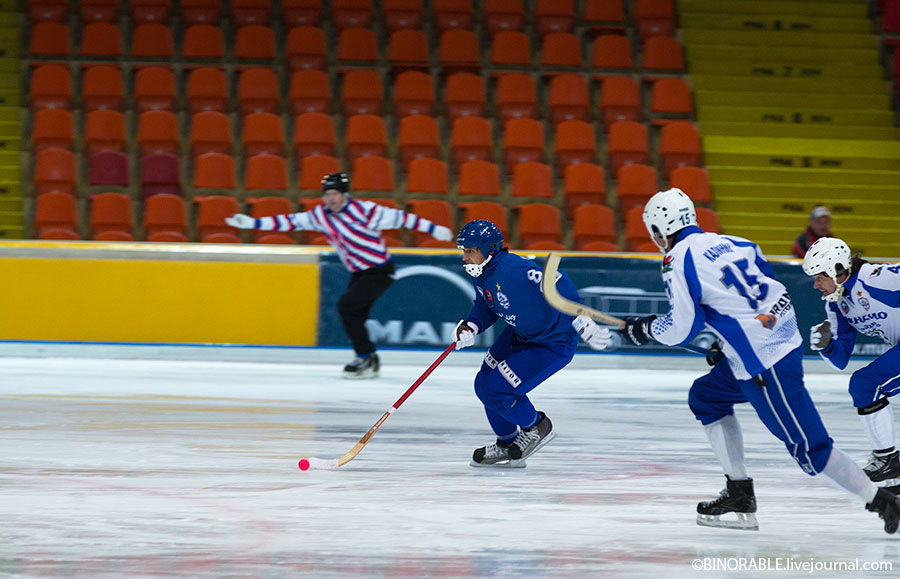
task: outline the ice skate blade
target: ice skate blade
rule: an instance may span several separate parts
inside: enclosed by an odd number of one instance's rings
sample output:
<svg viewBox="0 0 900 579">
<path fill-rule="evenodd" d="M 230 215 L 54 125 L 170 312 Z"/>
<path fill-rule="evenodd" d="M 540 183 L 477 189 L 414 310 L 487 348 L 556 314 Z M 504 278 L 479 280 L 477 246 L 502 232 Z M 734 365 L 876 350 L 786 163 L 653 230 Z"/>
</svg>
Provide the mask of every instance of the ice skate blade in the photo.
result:
<svg viewBox="0 0 900 579">
<path fill-rule="evenodd" d="M 896 494 L 900 492 L 900 478 L 894 478 L 881 481 L 874 482 L 875 485 L 879 487 L 885 488 Z"/>
<path fill-rule="evenodd" d="M 352 380 L 373 379 L 378 377 L 378 373 L 373 371 L 365 371 L 361 373 L 344 372 L 342 378 Z"/>
<path fill-rule="evenodd" d="M 508 460 L 496 463 L 489 464 L 483 463 L 479 463 L 473 460 L 470 460 L 469 466 L 479 468 L 500 468 L 504 469 L 521 468 L 525 468 L 527 465 L 524 459 L 518 460 Z"/>
<path fill-rule="evenodd" d="M 548 435 L 539 442 L 531 452 L 526 455 L 522 456 L 518 461 L 523 461 L 533 455 L 556 437 L 556 432 L 551 431 Z"/>
<path fill-rule="evenodd" d="M 755 514 L 751 513 L 733 513 L 737 516 L 737 520 L 722 520 L 720 515 L 707 515 L 697 514 L 697 524 L 701 526 L 740 530 L 759 531 L 758 521 Z"/>
</svg>

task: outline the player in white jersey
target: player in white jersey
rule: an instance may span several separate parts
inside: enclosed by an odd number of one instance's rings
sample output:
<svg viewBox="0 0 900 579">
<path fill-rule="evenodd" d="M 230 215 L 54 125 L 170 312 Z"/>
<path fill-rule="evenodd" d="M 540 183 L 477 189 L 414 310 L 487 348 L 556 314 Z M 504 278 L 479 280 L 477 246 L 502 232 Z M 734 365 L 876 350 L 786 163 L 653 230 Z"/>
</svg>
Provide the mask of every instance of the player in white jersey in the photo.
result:
<svg viewBox="0 0 900 579">
<path fill-rule="evenodd" d="M 863 469 L 873 482 L 884 482 L 889 485 L 900 484 L 900 451 L 896 450 L 894 418 L 888 399 L 900 392 L 900 265 L 871 264 L 857 256 L 852 258 L 848 245 L 840 239 L 826 237 L 818 240 L 809 248 L 803 263 L 804 272 L 814 278 L 814 287 L 822 293 L 825 301 L 826 320 L 810 329 L 811 348 L 838 369 L 846 368 L 858 334 L 879 337 L 892 347 L 874 361 L 853 373 L 850 379 L 849 391 L 873 450 L 872 458 Z"/>
<path fill-rule="evenodd" d="M 794 459 L 808 475 L 825 474 L 840 486 L 865 501 L 867 510 L 878 512 L 887 533 L 895 533 L 900 525 L 900 500 L 888 491 L 876 488 L 862 470 L 844 453 L 834 446 L 803 383 L 802 344 L 791 299 L 756 245 L 742 238 L 705 232 L 697 227 L 696 212 L 690 198 L 679 189 L 672 189 L 655 194 L 645 206 L 643 220 L 654 242 L 665 253 L 661 276 L 672 308 L 666 316 L 627 317 L 623 334 L 638 347 L 655 340 L 667 345 L 686 344 L 707 325 L 718 336 L 722 351 L 710 372 L 694 381 L 689 394 L 690 409 L 705 428 L 714 452 L 726 475 L 727 487 L 716 500 L 699 502 L 697 524 L 758 530 L 753 484 L 745 469 L 741 428 L 734 414 L 734 404 L 749 402 L 770 432 L 784 443 Z M 738 518 L 734 522 L 720 517 L 733 512 Z"/>
</svg>

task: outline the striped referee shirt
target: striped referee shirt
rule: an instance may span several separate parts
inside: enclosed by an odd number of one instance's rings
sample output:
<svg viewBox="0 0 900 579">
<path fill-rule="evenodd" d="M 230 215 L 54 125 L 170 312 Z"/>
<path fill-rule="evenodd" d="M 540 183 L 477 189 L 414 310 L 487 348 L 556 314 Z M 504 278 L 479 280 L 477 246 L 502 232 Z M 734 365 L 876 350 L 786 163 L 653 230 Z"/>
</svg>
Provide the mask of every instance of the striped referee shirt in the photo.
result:
<svg viewBox="0 0 900 579">
<path fill-rule="evenodd" d="M 352 199 L 335 214 L 322 203 L 310 211 L 257 218 L 254 229 L 272 231 L 314 230 L 324 234 L 346 267 L 352 272 L 361 271 L 384 264 L 389 260 L 386 244 L 381 233 L 382 230 L 404 228 L 432 234 L 435 228 L 433 223 L 412 213 L 383 206 L 370 201 Z"/>
</svg>

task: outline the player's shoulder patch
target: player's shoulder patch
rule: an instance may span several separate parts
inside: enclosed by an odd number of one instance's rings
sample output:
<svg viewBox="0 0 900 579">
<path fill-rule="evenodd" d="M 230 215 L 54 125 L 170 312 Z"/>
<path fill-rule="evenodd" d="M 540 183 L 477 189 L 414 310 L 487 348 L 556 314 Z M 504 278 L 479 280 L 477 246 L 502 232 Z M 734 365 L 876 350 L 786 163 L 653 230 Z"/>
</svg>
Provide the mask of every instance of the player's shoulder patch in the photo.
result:
<svg viewBox="0 0 900 579">
<path fill-rule="evenodd" d="M 662 273 L 667 273 L 672 271 L 675 259 L 675 255 L 669 252 L 664 258 L 662 264 Z"/>
</svg>

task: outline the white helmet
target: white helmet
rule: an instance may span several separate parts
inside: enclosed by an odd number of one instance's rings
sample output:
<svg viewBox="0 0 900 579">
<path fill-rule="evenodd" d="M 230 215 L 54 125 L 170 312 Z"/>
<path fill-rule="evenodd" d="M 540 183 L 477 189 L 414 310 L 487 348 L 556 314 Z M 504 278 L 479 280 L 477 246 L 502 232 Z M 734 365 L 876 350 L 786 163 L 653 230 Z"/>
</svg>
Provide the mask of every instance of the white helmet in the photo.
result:
<svg viewBox="0 0 900 579">
<path fill-rule="evenodd" d="M 667 238 L 685 227 L 697 224 L 696 212 L 693 202 L 680 188 L 672 188 L 655 194 L 646 204 L 643 215 L 643 221 L 652 239 L 662 251 L 666 252 Z M 664 245 L 659 245 L 658 238 L 664 239 Z"/>
<path fill-rule="evenodd" d="M 811 277 L 823 272 L 830 277 L 836 285 L 836 291 L 822 297 L 827 301 L 836 302 L 840 300 L 844 291 L 843 285 L 837 281 L 837 277 L 842 274 L 849 274 L 851 267 L 851 251 L 846 243 L 836 238 L 824 237 L 819 239 L 809 247 L 805 256 L 802 267 L 804 272 Z"/>
</svg>

